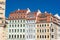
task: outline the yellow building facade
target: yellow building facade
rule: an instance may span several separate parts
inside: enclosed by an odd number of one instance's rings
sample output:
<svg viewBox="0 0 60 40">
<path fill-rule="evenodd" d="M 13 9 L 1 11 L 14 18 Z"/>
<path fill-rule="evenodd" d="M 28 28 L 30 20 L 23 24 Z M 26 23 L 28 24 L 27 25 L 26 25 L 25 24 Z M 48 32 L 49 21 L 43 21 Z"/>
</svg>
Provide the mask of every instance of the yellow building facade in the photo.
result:
<svg viewBox="0 0 60 40">
<path fill-rule="evenodd" d="M 58 36 L 57 31 L 58 30 L 57 27 L 58 25 L 57 18 L 50 14 L 49 15 L 46 11 L 43 15 L 40 11 L 39 13 L 36 14 L 38 14 L 36 18 L 36 40 L 57 40 L 57 34 Z"/>
</svg>

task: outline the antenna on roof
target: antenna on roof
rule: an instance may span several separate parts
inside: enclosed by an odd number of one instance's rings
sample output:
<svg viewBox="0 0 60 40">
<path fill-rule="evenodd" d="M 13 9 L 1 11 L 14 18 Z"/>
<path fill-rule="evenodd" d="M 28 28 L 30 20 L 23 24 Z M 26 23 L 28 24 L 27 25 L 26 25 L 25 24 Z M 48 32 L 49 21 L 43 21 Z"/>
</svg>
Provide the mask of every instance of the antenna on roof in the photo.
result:
<svg viewBox="0 0 60 40">
<path fill-rule="evenodd" d="M 40 13 L 41 15 L 41 12 L 38 8 L 37 17 Z"/>
</svg>

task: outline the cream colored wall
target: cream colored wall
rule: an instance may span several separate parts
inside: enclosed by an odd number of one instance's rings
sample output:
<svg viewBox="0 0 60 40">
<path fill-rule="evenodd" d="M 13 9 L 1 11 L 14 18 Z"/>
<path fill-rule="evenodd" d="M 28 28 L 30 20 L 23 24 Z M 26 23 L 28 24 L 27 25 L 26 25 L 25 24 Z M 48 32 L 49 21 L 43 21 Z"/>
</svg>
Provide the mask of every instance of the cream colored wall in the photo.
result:
<svg viewBox="0 0 60 40">
<path fill-rule="evenodd" d="M 0 19 L 0 40 L 7 40 L 6 34 L 7 32 L 6 32 L 6 28 L 3 27 L 5 23 L 5 4 L 0 4 L 0 7 L 2 7 L 4 10 L 0 9 L 0 13 L 3 13 L 3 14 L 0 14 L 0 17 L 4 19 Z M 0 2 L 4 2 L 4 3 L 6 2 L 6 0 L 0 0 Z M 2 21 L 4 21 L 4 23 L 2 24 Z M 3 25 L 3 26 L 2 26 Z"/>
<path fill-rule="evenodd" d="M 6 32 L 7 34 L 7 32 L 5 28 L 1 27 L 0 28 L 0 40 L 7 40 Z"/>
<path fill-rule="evenodd" d="M 41 38 L 38 39 L 37 36 L 36 39 L 37 40 L 46 40 L 50 40 L 50 25 L 45 27 L 40 27 L 38 28 L 37 25 L 42 24 L 50 24 L 48 23 L 40 23 L 36 24 L 36 37 L 38 34 L 39 35 L 49 35 L 49 38 L 43 39 L 39 39 Z M 37 30 L 38 29 L 49 29 L 49 32 L 43 33 L 38 33 Z"/>
<path fill-rule="evenodd" d="M 45 27 L 37 27 L 37 25 L 42 24 L 44 24 L 44 23 L 37 23 L 36 26 L 36 40 L 52 40 L 57 40 L 57 37 L 58 33 L 57 35 L 58 27 L 57 29 L 58 26 L 57 25 L 53 23 L 46 23 L 45 24 L 49 24 L 49 26 Z M 45 35 L 43 34 L 48 35 L 51 37 L 44 39 L 39 39 L 41 38 L 38 39 L 37 36 L 38 35 L 43 35 L 41 34 Z M 37 29 L 46 29 L 44 28 L 49 29 L 49 32 L 43 33 L 39 33 L 38 34 Z M 54 32 L 51 32 L 52 27 L 54 29 Z M 51 38 L 52 33 L 54 36 L 54 38 Z M 52 26 L 50 25 L 52 24 Z"/>
</svg>

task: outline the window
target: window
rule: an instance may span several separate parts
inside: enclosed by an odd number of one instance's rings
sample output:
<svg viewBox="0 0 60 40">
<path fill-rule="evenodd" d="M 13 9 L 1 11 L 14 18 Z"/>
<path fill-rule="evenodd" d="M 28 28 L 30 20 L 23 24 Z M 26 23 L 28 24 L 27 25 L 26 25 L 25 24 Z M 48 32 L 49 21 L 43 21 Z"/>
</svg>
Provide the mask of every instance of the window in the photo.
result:
<svg viewBox="0 0 60 40">
<path fill-rule="evenodd" d="M 9 29 L 9 32 L 11 32 L 11 29 Z"/>
<path fill-rule="evenodd" d="M 16 28 L 15 31 L 16 33 Z"/>
<path fill-rule="evenodd" d="M 28 36 L 27 37 L 28 39 Z"/>
<path fill-rule="evenodd" d="M 1 22 L 4 23 L 4 21 Z"/>
<path fill-rule="evenodd" d="M 47 32 L 49 32 L 49 29 L 47 29 Z"/>
<path fill-rule="evenodd" d="M 10 22 L 11 24 L 11 19 Z"/>
<path fill-rule="evenodd" d="M 41 39 L 41 34 L 40 37 Z"/>
<path fill-rule="evenodd" d="M 17 38 L 19 38 L 19 35 L 17 35 Z"/>
<path fill-rule="evenodd" d="M 16 23 L 15 26 L 16 28 Z"/>
<path fill-rule="evenodd" d="M 39 25 L 36 26 L 39 27 Z"/>
<path fill-rule="evenodd" d="M 49 26 L 49 24 L 46 25 Z"/>
<path fill-rule="evenodd" d="M 44 26 L 42 23 L 42 28 Z"/>
<path fill-rule="evenodd" d="M 37 35 L 37 38 L 39 38 L 39 35 Z"/>
<path fill-rule="evenodd" d="M 44 32 L 43 28 L 42 31 L 43 32 Z"/>
<path fill-rule="evenodd" d="M 46 23 L 45 26 L 46 28 Z"/>
<path fill-rule="evenodd" d="M 52 38 L 54 38 L 54 35 L 52 35 Z"/>
<path fill-rule="evenodd" d="M 46 39 L 46 34 L 45 37 Z"/>
<path fill-rule="evenodd" d="M 25 29 L 23 29 L 23 32 L 25 32 Z"/>
<path fill-rule="evenodd" d="M 12 31 L 13 33 L 13 28 Z"/>
<path fill-rule="evenodd" d="M 22 23 L 21 26 L 19 27 L 22 27 Z"/>
<path fill-rule="evenodd" d="M 21 17 L 22 17 L 22 16 L 21 15 Z M 22 20 L 21 21 L 22 23 Z"/>
<path fill-rule="evenodd" d="M 52 17 L 51 20 L 52 22 Z"/>
<path fill-rule="evenodd" d="M 11 35 L 9 35 L 9 38 L 11 38 Z"/>
<path fill-rule="evenodd" d="M 30 34 L 29 37 L 30 39 Z"/>
<path fill-rule="evenodd" d="M 14 27 L 13 23 L 12 26 L 13 27 Z"/>
<path fill-rule="evenodd" d="M 19 32 L 19 29 L 17 29 L 17 32 Z"/>
<path fill-rule="evenodd" d="M 3 19 L 1 16 L 0 19 Z"/>
<path fill-rule="evenodd" d="M 47 35 L 47 38 L 49 38 L 49 35 Z"/>
<path fill-rule="evenodd" d="M 41 33 L 41 28 L 40 31 Z"/>
<path fill-rule="evenodd" d="M 52 24 L 51 25 L 52 27 Z"/>
<path fill-rule="evenodd" d="M 46 28 L 45 31 L 46 33 Z"/>
<path fill-rule="evenodd" d="M 19 28 L 19 23 L 18 26 Z"/>
<path fill-rule="evenodd" d="M 20 29 L 20 32 L 22 32 L 22 29 Z"/>
<path fill-rule="evenodd" d="M 4 14 L 2 13 L 0 13 L 0 14 Z"/>
<path fill-rule="evenodd" d="M 22 38 L 22 35 L 20 35 L 20 38 Z"/>
<path fill-rule="evenodd" d="M 54 30 L 55 29 L 52 29 L 52 33 Z"/>
<path fill-rule="evenodd" d="M 13 39 L 13 34 L 12 37 Z"/>
<path fill-rule="evenodd" d="M 35 36 L 32 37 L 35 38 Z"/>
<path fill-rule="evenodd" d="M 41 28 L 41 23 L 40 26 Z"/>
<path fill-rule="evenodd" d="M 14 37 L 16 38 L 16 34 Z"/>
<path fill-rule="evenodd" d="M 42 38 L 44 38 L 44 35 L 42 35 Z"/>
<path fill-rule="evenodd" d="M 9 25 L 10 27 L 12 26 L 10 25 Z"/>
<path fill-rule="evenodd" d="M 39 32 L 38 28 L 37 31 L 38 32 Z"/>
<path fill-rule="evenodd" d="M 25 22 L 25 20 L 22 21 Z"/>
<path fill-rule="evenodd" d="M 25 35 L 23 35 L 23 38 L 25 38 Z"/>
<path fill-rule="evenodd" d="M 30 35 L 30 38 L 32 38 L 32 35 Z"/>
</svg>

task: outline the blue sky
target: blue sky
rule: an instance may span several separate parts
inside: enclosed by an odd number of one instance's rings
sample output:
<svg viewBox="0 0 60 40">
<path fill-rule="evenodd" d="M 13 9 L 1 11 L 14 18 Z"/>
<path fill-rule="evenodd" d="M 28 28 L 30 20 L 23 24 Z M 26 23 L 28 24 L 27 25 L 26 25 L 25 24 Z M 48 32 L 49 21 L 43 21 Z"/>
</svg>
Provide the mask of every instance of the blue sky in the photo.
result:
<svg viewBox="0 0 60 40">
<path fill-rule="evenodd" d="M 6 0 L 6 17 L 8 17 L 10 13 L 11 12 L 12 12 L 18 9 L 18 8 L 23 10 L 24 9 L 30 8 L 31 11 L 34 12 L 32 11 L 37 11 L 38 9 L 43 13 L 45 11 L 49 12 L 50 14 L 50 11 L 53 15 L 57 13 L 58 13 L 59 16 L 60 14 L 60 0 Z"/>
</svg>

